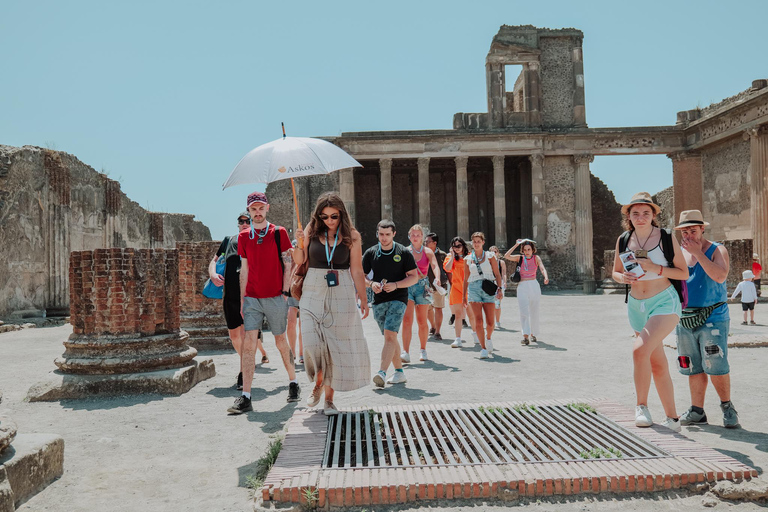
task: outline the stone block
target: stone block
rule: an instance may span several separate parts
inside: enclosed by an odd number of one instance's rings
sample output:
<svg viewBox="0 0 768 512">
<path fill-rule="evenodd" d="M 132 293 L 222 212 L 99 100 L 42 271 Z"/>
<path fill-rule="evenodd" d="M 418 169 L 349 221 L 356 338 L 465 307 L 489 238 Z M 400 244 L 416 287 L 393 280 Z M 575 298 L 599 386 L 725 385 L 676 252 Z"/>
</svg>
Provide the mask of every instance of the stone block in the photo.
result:
<svg viewBox="0 0 768 512">
<path fill-rule="evenodd" d="M 13 510 L 39 492 L 52 482 L 63 474 L 64 440 L 59 436 L 51 434 L 21 434 L 16 437 L 11 448 L 5 451 L 0 457 L 0 511 Z M 13 501 L 11 508 L 2 508 L 8 506 L 8 488 Z"/>
<path fill-rule="evenodd" d="M 211 358 L 193 358 L 189 365 L 181 368 L 139 373 L 102 375 L 80 375 L 66 374 L 56 371 L 49 374 L 47 378 L 31 387 L 27 395 L 29 402 L 89 398 L 96 396 L 113 396 L 155 393 L 165 395 L 179 395 L 185 393 L 198 383 L 215 376 L 215 366 Z"/>
<path fill-rule="evenodd" d="M 8 418 L 0 417 L 0 454 L 12 443 L 16 435 L 17 431 L 15 423 Z"/>
<path fill-rule="evenodd" d="M 17 320 L 30 318 L 34 318 L 45 317 L 46 313 L 45 310 L 31 309 L 26 309 L 22 310 L 17 310 L 10 313 L 9 318 L 13 320 Z"/>
</svg>

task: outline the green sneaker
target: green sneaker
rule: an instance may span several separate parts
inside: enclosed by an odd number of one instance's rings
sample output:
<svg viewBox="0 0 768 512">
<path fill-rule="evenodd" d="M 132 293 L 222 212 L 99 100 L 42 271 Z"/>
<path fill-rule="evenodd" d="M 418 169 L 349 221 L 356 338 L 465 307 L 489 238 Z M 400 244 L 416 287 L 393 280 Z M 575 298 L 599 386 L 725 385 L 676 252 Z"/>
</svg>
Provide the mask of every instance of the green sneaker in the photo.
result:
<svg viewBox="0 0 768 512">
<path fill-rule="evenodd" d="M 697 424 L 708 424 L 706 413 L 700 414 L 694 411 L 691 407 L 685 412 L 680 416 L 679 420 L 681 425 L 687 426 Z"/>
<path fill-rule="evenodd" d="M 733 405 L 730 401 L 720 405 L 723 415 L 723 423 L 725 428 L 736 428 L 740 427 L 738 414 Z"/>
</svg>

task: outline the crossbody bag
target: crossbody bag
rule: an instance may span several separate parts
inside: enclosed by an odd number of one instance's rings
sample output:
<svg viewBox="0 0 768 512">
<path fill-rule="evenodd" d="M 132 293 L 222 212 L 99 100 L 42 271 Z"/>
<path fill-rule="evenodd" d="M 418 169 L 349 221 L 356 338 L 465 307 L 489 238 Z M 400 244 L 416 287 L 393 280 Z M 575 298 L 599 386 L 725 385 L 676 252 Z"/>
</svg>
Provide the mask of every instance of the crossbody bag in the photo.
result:
<svg viewBox="0 0 768 512">
<path fill-rule="evenodd" d="M 498 290 L 498 287 L 496 283 L 484 277 L 484 275 L 480 263 L 478 263 L 475 253 L 472 253 L 473 260 L 476 266 L 478 273 L 482 280 L 481 283 L 481 287 L 485 293 L 491 296 L 495 296 Z M 488 257 L 486 254 L 486 258 Z"/>
</svg>

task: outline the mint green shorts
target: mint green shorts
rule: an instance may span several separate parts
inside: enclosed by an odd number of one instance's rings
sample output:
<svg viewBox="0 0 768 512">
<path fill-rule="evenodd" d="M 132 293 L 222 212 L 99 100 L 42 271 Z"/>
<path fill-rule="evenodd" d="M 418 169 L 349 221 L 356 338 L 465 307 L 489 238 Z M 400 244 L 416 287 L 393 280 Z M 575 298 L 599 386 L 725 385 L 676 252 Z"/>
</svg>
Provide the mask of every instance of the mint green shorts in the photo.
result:
<svg viewBox="0 0 768 512">
<path fill-rule="evenodd" d="M 681 318 L 682 310 L 678 294 L 674 287 L 671 285 L 652 297 L 644 299 L 636 299 L 630 295 L 628 299 L 628 313 L 630 325 L 635 332 L 641 332 L 650 317 L 658 315 L 669 315 L 673 314 Z"/>
</svg>

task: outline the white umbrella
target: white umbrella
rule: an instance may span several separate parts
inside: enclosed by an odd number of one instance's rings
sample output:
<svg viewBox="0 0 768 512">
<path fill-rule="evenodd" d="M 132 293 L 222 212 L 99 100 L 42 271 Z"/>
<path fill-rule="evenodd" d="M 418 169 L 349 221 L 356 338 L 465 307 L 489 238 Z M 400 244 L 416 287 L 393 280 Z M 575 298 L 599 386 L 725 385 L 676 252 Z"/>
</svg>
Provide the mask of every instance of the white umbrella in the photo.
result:
<svg viewBox="0 0 768 512">
<path fill-rule="evenodd" d="M 302 229 L 299 214 L 293 177 L 327 174 L 340 169 L 356 167 L 362 167 L 362 165 L 339 147 L 322 139 L 299 137 L 286 137 L 284 125 L 282 138 L 260 146 L 252 150 L 242 158 L 223 185 L 223 189 L 240 184 L 259 183 L 267 184 L 284 179 L 291 179 L 294 202 L 299 229 Z"/>
</svg>

